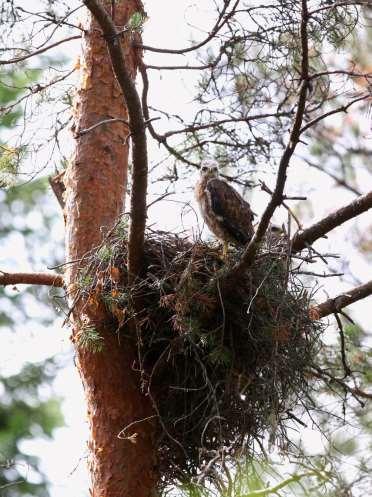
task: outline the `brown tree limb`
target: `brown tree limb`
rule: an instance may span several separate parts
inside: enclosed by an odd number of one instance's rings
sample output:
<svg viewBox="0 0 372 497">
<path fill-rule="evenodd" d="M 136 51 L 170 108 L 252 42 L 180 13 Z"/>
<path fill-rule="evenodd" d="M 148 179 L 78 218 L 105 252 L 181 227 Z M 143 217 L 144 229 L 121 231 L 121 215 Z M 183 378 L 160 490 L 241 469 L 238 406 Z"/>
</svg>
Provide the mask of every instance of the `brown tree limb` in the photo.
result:
<svg viewBox="0 0 372 497">
<path fill-rule="evenodd" d="M 336 227 L 368 210 L 372 207 L 372 191 L 359 197 L 349 204 L 339 209 L 313 225 L 301 232 L 297 232 L 294 236 L 291 242 L 291 249 L 292 253 L 299 252 L 318 239 L 325 235 Z"/>
<path fill-rule="evenodd" d="M 107 45 L 114 73 L 121 88 L 128 110 L 133 148 L 132 154 L 133 162 L 131 204 L 130 212 L 131 218 L 128 246 L 128 271 L 130 283 L 138 276 L 142 269 L 144 245 L 144 235 L 146 220 L 146 202 L 148 166 L 145 124 L 140 99 L 130 74 L 128 70 L 116 27 L 111 18 L 102 5 L 96 0 L 83 0 L 83 2 L 95 18 L 103 32 Z"/>
<path fill-rule="evenodd" d="M 62 276 L 58 274 L 54 273 L 10 273 L 4 272 L 0 270 L 0 285 L 5 286 L 9 285 L 28 284 L 49 286 L 58 287 L 64 287 L 64 281 Z"/>
<path fill-rule="evenodd" d="M 301 0 L 302 11 L 300 28 L 301 48 L 302 55 L 301 64 L 301 78 L 302 82 L 300 87 L 297 108 L 291 132 L 285 149 L 280 161 L 275 188 L 271 198 L 263 214 L 253 237 L 245 249 L 240 260 L 231 270 L 228 277 L 233 279 L 234 275 L 240 274 L 243 269 L 251 264 L 264 237 L 275 209 L 283 202 L 283 195 L 287 174 L 287 169 L 296 147 L 299 142 L 305 109 L 308 90 L 309 63 L 308 56 L 308 35 L 307 31 L 308 15 L 307 0 Z"/>
<path fill-rule="evenodd" d="M 372 280 L 351 290 L 338 295 L 338 296 L 329 299 L 322 303 L 315 306 L 311 309 L 311 314 L 315 319 L 319 319 L 328 316 L 328 315 L 340 312 L 343 308 L 353 303 L 372 295 Z"/>
</svg>

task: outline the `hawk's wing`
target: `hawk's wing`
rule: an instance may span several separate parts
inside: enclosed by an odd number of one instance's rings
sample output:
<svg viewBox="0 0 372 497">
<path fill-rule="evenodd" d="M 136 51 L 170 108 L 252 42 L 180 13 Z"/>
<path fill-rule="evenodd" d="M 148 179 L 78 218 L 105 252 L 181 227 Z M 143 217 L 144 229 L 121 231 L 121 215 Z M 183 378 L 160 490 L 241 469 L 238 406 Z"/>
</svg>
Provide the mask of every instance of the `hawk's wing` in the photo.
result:
<svg viewBox="0 0 372 497">
<path fill-rule="evenodd" d="M 249 204 L 245 201 L 237 191 L 224 181 L 216 178 L 208 181 L 206 185 L 207 196 L 210 203 L 210 208 L 228 234 L 240 244 L 245 244 L 249 242 L 253 235 L 253 224 L 252 226 L 253 214 Z"/>
</svg>

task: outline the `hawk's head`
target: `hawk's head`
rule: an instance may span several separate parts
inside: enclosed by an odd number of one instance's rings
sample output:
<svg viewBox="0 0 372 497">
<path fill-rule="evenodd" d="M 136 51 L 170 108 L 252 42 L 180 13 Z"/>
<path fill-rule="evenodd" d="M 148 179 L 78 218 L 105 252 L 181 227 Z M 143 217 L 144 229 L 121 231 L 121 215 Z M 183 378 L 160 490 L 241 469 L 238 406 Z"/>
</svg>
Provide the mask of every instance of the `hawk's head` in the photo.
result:
<svg viewBox="0 0 372 497">
<path fill-rule="evenodd" d="M 200 175 L 202 178 L 206 178 L 210 179 L 219 177 L 219 171 L 218 166 L 214 163 L 203 163 L 200 168 Z"/>
</svg>

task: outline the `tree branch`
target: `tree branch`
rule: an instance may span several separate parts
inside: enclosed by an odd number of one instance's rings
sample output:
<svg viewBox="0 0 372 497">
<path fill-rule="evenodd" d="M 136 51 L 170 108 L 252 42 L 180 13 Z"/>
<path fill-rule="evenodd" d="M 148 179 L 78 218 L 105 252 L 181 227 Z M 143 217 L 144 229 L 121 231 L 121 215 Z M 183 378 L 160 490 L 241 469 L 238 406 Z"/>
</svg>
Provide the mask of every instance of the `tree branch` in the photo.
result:
<svg viewBox="0 0 372 497">
<path fill-rule="evenodd" d="M 301 78 L 302 82 L 300 87 L 296 114 L 288 142 L 280 161 L 275 188 L 270 201 L 265 209 L 254 236 L 247 246 L 243 253 L 240 262 L 234 266 L 229 274 L 229 278 L 236 274 L 239 274 L 243 269 L 251 264 L 255 256 L 268 227 L 273 214 L 277 207 L 281 204 L 286 180 L 286 173 L 292 156 L 299 141 L 308 91 L 309 64 L 308 59 L 308 40 L 307 25 L 308 19 L 307 0 L 301 0 L 302 11 L 300 31 L 302 58 L 301 65 Z"/>
<path fill-rule="evenodd" d="M 235 123 L 247 123 L 251 121 L 272 118 L 290 117 L 293 112 L 288 110 L 287 112 L 283 112 L 267 113 L 248 115 L 244 117 L 233 117 L 224 119 L 217 121 L 212 121 L 207 123 L 201 124 L 191 124 L 182 129 L 169 131 L 163 134 L 164 138 L 168 138 L 175 135 L 192 132 L 193 133 L 197 131 L 217 127 L 224 125 L 222 124 Z"/>
<path fill-rule="evenodd" d="M 64 281 L 62 276 L 58 274 L 54 273 L 7 273 L 0 270 L 0 285 L 5 286 L 9 285 L 28 284 L 41 285 L 57 287 L 64 287 Z"/>
<path fill-rule="evenodd" d="M 158 53 L 179 54 L 183 54 L 197 50 L 206 44 L 213 39 L 221 29 L 229 20 L 235 13 L 237 7 L 241 0 L 236 0 L 230 12 L 226 13 L 228 7 L 231 2 L 229 0 L 224 2 L 224 6 L 215 24 L 211 30 L 206 38 L 197 44 L 193 45 L 193 46 L 181 49 L 168 49 L 153 47 L 145 45 L 135 45 L 136 47 L 141 49 Z"/>
<path fill-rule="evenodd" d="M 342 1 L 331 3 L 327 5 L 318 8 L 308 13 L 312 16 L 321 12 L 325 10 L 341 7 L 352 6 L 370 6 L 370 0 L 350 0 L 346 1 Z"/>
<path fill-rule="evenodd" d="M 81 35 L 75 35 L 70 37 L 63 39 L 44 47 L 34 51 L 34 52 L 24 55 L 25 56 L 16 57 L 12 59 L 4 60 L 0 60 L 0 65 L 7 65 L 16 63 L 21 62 L 34 56 L 45 52 L 63 43 L 77 39 L 81 39 Z"/>
<path fill-rule="evenodd" d="M 325 174 L 331 178 L 340 186 L 347 189 L 356 195 L 360 196 L 362 194 L 358 189 L 347 183 L 344 179 L 329 171 L 324 168 L 324 165 L 322 166 L 311 161 L 307 158 L 305 157 L 301 157 L 304 162 L 309 166 L 318 170 Z"/>
<path fill-rule="evenodd" d="M 370 92 L 358 97 L 351 101 L 347 104 L 337 108 L 329 111 L 315 118 L 311 121 L 304 125 L 300 131 L 301 134 L 311 127 L 312 127 L 320 121 L 332 115 L 343 112 L 346 113 L 350 107 L 356 103 L 357 103 L 371 97 Z"/>
<path fill-rule="evenodd" d="M 124 124 L 129 127 L 129 125 L 128 121 L 122 118 L 107 118 L 109 119 L 104 119 L 96 123 L 89 127 L 84 129 L 78 130 L 75 133 L 75 137 L 77 138 L 82 136 L 92 131 L 98 127 L 109 124 L 120 122 Z"/>
<path fill-rule="evenodd" d="M 133 81 L 128 71 L 120 41 L 118 32 L 111 18 L 101 4 L 96 0 L 83 0 L 83 2 L 97 21 L 105 37 L 113 69 L 124 96 L 128 111 L 133 149 L 132 153 L 133 161 L 131 202 L 130 212 L 131 218 L 128 246 L 128 267 L 129 283 L 133 282 L 142 269 L 144 244 L 144 235 L 146 220 L 146 201 L 148 166 L 145 124 L 140 100 Z"/>
<path fill-rule="evenodd" d="M 358 401 L 361 407 L 365 407 L 365 403 L 359 399 L 362 399 L 360 398 L 372 400 L 372 393 L 364 391 L 357 386 L 353 387 L 348 384 L 344 379 L 336 377 L 327 370 L 320 368 L 313 364 L 310 374 L 323 381 L 328 385 L 335 383 L 337 384 L 347 392 L 351 393 L 354 398 Z"/>
<path fill-rule="evenodd" d="M 339 209 L 313 225 L 301 232 L 297 232 L 294 236 L 291 242 L 291 252 L 294 253 L 301 251 L 307 246 L 312 244 L 316 240 L 322 237 L 332 230 L 336 227 L 368 210 L 372 207 L 372 191 L 359 197 L 349 204 Z"/>
<path fill-rule="evenodd" d="M 341 311 L 345 307 L 355 302 L 363 299 L 371 295 L 372 295 L 372 280 L 351 290 L 343 293 L 322 303 L 315 306 L 311 309 L 311 314 L 314 319 L 319 319 L 327 316 Z"/>
<path fill-rule="evenodd" d="M 61 173 L 54 175 L 56 176 L 49 177 L 49 183 L 55 195 L 62 210 L 64 209 L 65 205 L 64 195 L 65 189 L 64 179 L 65 171 L 62 171 Z"/>
</svg>

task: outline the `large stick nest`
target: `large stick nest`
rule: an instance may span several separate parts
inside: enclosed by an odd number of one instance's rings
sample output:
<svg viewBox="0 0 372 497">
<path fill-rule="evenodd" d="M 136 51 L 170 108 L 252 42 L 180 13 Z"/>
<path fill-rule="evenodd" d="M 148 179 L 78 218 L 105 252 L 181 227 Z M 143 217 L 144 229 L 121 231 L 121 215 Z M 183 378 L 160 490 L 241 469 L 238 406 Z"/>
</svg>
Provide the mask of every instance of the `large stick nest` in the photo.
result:
<svg viewBox="0 0 372 497">
<path fill-rule="evenodd" d="M 98 285 L 101 297 L 113 319 L 115 330 L 133 339 L 138 352 L 136 368 L 140 372 L 143 392 L 151 398 L 159 423 L 157 446 L 160 470 L 165 482 L 196 473 L 219 455 L 253 453 L 255 447 L 261 447 L 266 436 L 281 443 L 286 437 L 286 429 L 295 407 L 303 402 L 310 387 L 307 370 L 318 350 L 322 324 L 309 318 L 310 295 L 291 270 L 285 239 L 267 241 L 257 256 L 255 264 L 242 273 L 238 281 L 229 281 L 226 272 L 239 256 L 239 252 L 233 249 L 226 261 L 222 260 L 220 247 L 200 241 L 194 243 L 177 235 L 160 232 L 148 232 L 146 236 L 144 274 L 140 281 L 128 288 L 126 271 L 127 245 L 125 230 L 120 225 L 92 257 L 86 273 L 82 277 L 84 293 L 96 295 Z M 141 306 L 135 313 L 133 305 Z"/>
</svg>

